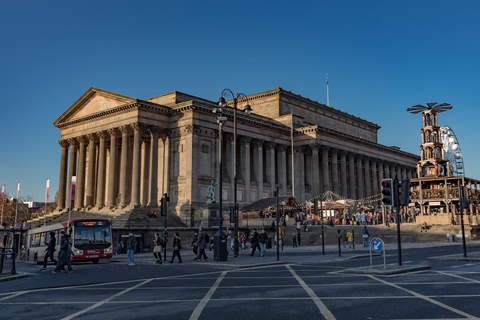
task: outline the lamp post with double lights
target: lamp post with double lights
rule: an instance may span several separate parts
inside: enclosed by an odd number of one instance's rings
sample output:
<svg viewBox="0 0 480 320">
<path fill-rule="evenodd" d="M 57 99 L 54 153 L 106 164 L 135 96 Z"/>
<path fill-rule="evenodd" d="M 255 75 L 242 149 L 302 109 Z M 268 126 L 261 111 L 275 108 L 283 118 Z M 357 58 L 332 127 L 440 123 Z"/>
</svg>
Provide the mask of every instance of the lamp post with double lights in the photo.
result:
<svg viewBox="0 0 480 320">
<path fill-rule="evenodd" d="M 217 115 L 216 120 L 219 126 L 219 160 L 218 177 L 219 195 L 218 199 L 219 206 L 218 211 L 219 209 L 218 220 L 219 228 L 218 232 L 214 236 L 214 260 L 219 261 L 227 261 L 226 240 L 226 235 L 224 234 L 222 229 L 223 225 L 223 194 L 222 196 L 223 188 L 223 179 L 222 175 L 223 171 L 223 163 L 222 159 L 223 153 L 223 127 L 227 121 L 227 117 L 223 115 L 223 107 L 215 107 L 212 112 Z"/>
<path fill-rule="evenodd" d="M 240 97 L 244 98 L 247 103 L 243 111 L 247 116 L 251 111 L 252 109 L 248 102 L 248 99 L 246 95 L 242 93 L 237 93 L 235 96 L 230 89 L 227 88 L 222 91 L 222 93 L 218 103 L 221 109 L 226 106 L 226 102 L 225 98 L 229 97 L 233 98 L 234 120 L 234 135 L 233 156 L 233 164 L 234 196 L 234 257 L 238 257 L 239 250 L 238 235 L 238 214 L 237 191 L 237 176 L 236 172 L 237 170 L 236 158 L 237 143 L 236 145 L 237 137 L 237 104 Z"/>
</svg>

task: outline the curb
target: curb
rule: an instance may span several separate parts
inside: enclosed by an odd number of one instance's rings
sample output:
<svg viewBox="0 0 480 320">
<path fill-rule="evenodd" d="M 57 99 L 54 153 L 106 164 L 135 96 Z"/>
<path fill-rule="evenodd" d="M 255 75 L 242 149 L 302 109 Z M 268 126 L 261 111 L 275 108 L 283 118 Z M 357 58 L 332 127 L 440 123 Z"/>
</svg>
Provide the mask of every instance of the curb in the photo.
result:
<svg viewBox="0 0 480 320">
<path fill-rule="evenodd" d="M 390 265 L 386 265 L 392 267 L 391 269 L 384 269 L 382 265 L 376 265 L 372 267 L 374 268 L 369 267 L 346 269 L 345 268 L 344 273 L 351 274 L 359 274 L 382 275 L 389 275 L 405 273 L 431 269 L 431 266 L 424 265 L 398 266 Z"/>
<path fill-rule="evenodd" d="M 17 273 L 17 274 L 1 277 L 0 278 L 0 282 L 3 282 L 13 280 L 20 279 L 29 276 L 29 274 L 27 273 Z"/>
</svg>

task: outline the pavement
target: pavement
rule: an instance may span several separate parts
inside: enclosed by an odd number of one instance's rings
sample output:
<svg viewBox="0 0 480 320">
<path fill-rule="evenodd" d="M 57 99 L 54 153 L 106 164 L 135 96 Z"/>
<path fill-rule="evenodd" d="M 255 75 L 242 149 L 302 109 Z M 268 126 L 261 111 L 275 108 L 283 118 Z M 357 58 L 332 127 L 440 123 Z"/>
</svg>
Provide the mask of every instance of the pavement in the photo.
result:
<svg viewBox="0 0 480 320">
<path fill-rule="evenodd" d="M 301 246 L 294 248 L 287 246 L 280 250 L 278 261 L 276 254 L 276 247 L 271 248 L 266 250 L 266 254 L 264 258 L 259 257 L 258 251 L 252 257 L 250 249 L 240 250 L 238 257 L 234 257 L 232 252 L 229 253 L 227 261 L 214 261 L 214 251 L 206 251 L 208 261 L 204 262 L 195 262 L 195 256 L 191 250 L 184 248 L 181 253 L 184 265 L 201 265 L 206 267 L 239 269 L 290 264 L 311 264 L 337 262 L 347 261 L 349 260 L 370 257 L 370 249 L 357 245 L 355 249 L 346 248 L 348 249 L 341 248 L 341 256 L 338 252 L 338 245 L 325 245 L 325 256 L 321 246 Z M 384 275 L 402 273 L 416 271 L 426 269 L 426 265 L 410 265 L 406 264 L 402 266 L 390 263 L 386 269 L 383 264 L 350 269 L 346 269 L 346 273 L 355 273 Z M 402 250 L 413 249 L 435 248 L 448 247 L 461 247 L 462 243 L 438 242 L 430 242 L 428 243 L 402 243 Z M 427 258 L 428 260 L 447 261 L 480 261 L 480 252 L 471 252 L 466 259 L 460 254 Z M 135 264 L 144 265 L 155 265 L 155 259 L 152 253 L 139 253 L 135 255 Z M 29 272 L 22 272 L 17 270 L 17 274 L 13 275 L 4 273 L 0 275 L 0 282 L 17 279 L 28 276 Z M 391 261 L 394 252 L 395 258 L 398 247 L 397 243 L 385 243 L 385 249 L 386 257 Z M 115 263 L 128 264 L 128 257 L 125 255 L 115 255 L 108 263 Z M 476 245 L 480 244 L 480 240 L 476 241 L 469 241 L 468 245 Z M 171 249 L 167 248 L 167 258 L 171 259 Z M 372 252 L 372 257 L 381 256 L 381 254 Z M 162 264 L 170 264 L 165 259 Z M 178 264 L 178 260 L 175 260 L 174 264 Z"/>
</svg>

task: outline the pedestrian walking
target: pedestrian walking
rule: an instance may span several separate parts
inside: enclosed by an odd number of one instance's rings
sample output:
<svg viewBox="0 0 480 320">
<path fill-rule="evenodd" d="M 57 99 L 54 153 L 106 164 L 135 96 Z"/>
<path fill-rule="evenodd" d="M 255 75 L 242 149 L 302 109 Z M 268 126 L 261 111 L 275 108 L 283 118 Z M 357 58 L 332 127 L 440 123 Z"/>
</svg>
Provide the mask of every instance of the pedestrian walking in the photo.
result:
<svg viewBox="0 0 480 320">
<path fill-rule="evenodd" d="M 260 248 L 258 238 L 259 235 L 256 229 L 257 228 L 253 228 L 253 234 L 251 240 L 252 249 L 251 256 L 253 256 L 256 249 L 257 247 L 259 251 L 261 251 Z"/>
<path fill-rule="evenodd" d="M 266 245 L 268 238 L 267 233 L 266 235 L 265 229 L 262 229 L 261 233 L 258 237 L 259 244 L 260 250 L 260 256 L 261 258 L 265 257 Z"/>
<path fill-rule="evenodd" d="M 161 253 L 162 249 L 165 245 L 165 243 L 158 233 L 155 233 L 154 235 L 153 244 L 154 242 L 153 254 L 156 259 L 156 264 L 162 264 L 162 258 Z"/>
<path fill-rule="evenodd" d="M 227 243 L 226 247 L 227 251 L 227 257 L 229 252 L 230 250 L 231 252 L 233 241 L 234 243 L 233 238 L 232 232 L 231 230 L 227 230 Z"/>
<path fill-rule="evenodd" d="M 197 241 L 196 243 L 198 247 L 199 252 L 197 258 L 196 262 L 200 262 L 202 257 L 203 257 L 204 260 L 202 261 L 208 261 L 208 259 L 206 255 L 205 250 L 207 246 L 208 238 L 208 236 L 205 231 L 204 231 L 202 226 L 199 227 L 199 232 Z"/>
<path fill-rule="evenodd" d="M 297 238 L 298 246 L 301 246 L 301 234 L 299 231 L 297 234 Z"/>
<path fill-rule="evenodd" d="M 124 245 L 123 241 L 120 241 L 118 244 L 117 255 L 122 255 L 123 253 Z"/>
<path fill-rule="evenodd" d="M 129 237 L 127 241 L 127 245 L 126 247 L 127 251 L 127 255 L 129 259 L 130 262 L 129 265 L 132 266 L 134 265 L 134 256 L 136 245 L 136 239 L 132 231 L 129 231 Z"/>
<path fill-rule="evenodd" d="M 353 240 L 353 229 L 350 233 L 350 230 L 346 235 L 347 241 L 349 244 L 349 248 L 352 248 Z"/>
<path fill-rule="evenodd" d="M 57 264 L 57 260 L 54 259 L 54 255 L 56 243 L 55 233 L 52 231 L 49 233 L 50 237 L 48 244 L 45 241 L 45 244 L 47 244 L 46 252 L 44 258 L 44 264 L 42 270 L 41 268 L 42 271 L 46 270 L 48 257 L 54 264 Z"/>
<path fill-rule="evenodd" d="M 181 240 L 180 236 L 178 232 L 175 232 L 174 235 L 173 242 L 172 259 L 168 262 L 173 263 L 175 257 L 178 257 L 178 263 L 182 263 L 181 254 L 180 256 L 180 251 L 182 248 L 181 244 Z"/>
<path fill-rule="evenodd" d="M 347 233 L 345 229 L 341 234 L 341 238 L 343 245 L 344 248 L 346 248 L 347 242 Z"/>
<path fill-rule="evenodd" d="M 293 233 L 292 240 L 293 248 L 297 247 L 297 238 L 295 233 Z"/>
<path fill-rule="evenodd" d="M 59 272 L 63 269 L 65 264 L 67 264 L 68 268 L 68 273 L 74 272 L 73 271 L 69 259 L 69 236 L 62 230 L 60 233 L 61 240 L 60 245 L 60 253 L 58 261 L 56 266 L 52 273 L 55 274 Z M 68 263 L 67 261 L 68 258 Z"/>
<path fill-rule="evenodd" d="M 198 237 L 198 231 L 195 231 L 192 241 L 192 244 L 191 242 L 193 252 L 195 255 L 194 261 L 195 260 L 196 260 L 198 253 L 198 243 L 197 245 Z"/>
<path fill-rule="evenodd" d="M 370 236 L 369 232 L 367 228 L 367 226 L 366 225 L 362 231 L 363 245 L 364 247 L 368 247 L 370 243 Z"/>
</svg>

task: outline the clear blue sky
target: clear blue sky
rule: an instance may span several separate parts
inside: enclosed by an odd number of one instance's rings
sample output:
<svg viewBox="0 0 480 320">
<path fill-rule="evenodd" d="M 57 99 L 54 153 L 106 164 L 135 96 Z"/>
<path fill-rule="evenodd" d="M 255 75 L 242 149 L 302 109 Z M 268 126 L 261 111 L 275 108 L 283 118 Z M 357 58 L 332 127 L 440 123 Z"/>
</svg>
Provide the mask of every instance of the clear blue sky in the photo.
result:
<svg viewBox="0 0 480 320">
<path fill-rule="evenodd" d="M 21 195 L 31 195 L 37 201 L 44 201 L 46 179 L 51 178 L 51 199 L 58 188 L 60 149 L 58 142 L 60 131 L 51 124 L 91 86 L 141 99 L 145 99 L 175 90 L 217 101 L 222 90 L 227 87 L 236 92 L 251 94 L 279 87 L 326 104 L 325 74 L 329 74 L 330 106 L 379 124 L 379 143 L 398 146 L 411 153 L 419 154 L 421 118 L 406 111 L 411 105 L 429 102 L 449 102 L 455 108 L 440 115 L 440 124 L 451 126 L 459 139 L 464 158 L 467 176 L 480 179 L 480 170 L 477 166 L 480 112 L 477 105 L 479 101 L 480 1 L 147 1 L 118 1 L 1 1 L 0 6 L 0 87 L 1 105 L 0 132 L 2 140 L 0 159 L 0 185 L 5 184 L 10 195 L 16 195 L 17 181 L 21 181 Z"/>
</svg>

